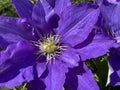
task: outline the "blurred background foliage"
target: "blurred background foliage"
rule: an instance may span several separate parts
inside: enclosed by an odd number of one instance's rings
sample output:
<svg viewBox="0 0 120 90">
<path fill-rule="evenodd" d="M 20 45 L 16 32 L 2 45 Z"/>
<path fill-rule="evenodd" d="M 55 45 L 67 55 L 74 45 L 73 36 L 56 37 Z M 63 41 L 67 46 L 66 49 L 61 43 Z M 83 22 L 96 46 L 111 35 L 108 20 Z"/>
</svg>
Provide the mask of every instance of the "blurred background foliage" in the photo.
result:
<svg viewBox="0 0 120 90">
<path fill-rule="evenodd" d="M 0 0 L 0 15 L 6 16 L 10 16 L 17 17 L 17 13 L 16 15 L 14 8 L 13 10 L 11 3 L 10 5 L 10 0 Z"/>
<path fill-rule="evenodd" d="M 114 87 L 108 86 L 106 86 L 107 79 L 108 69 L 107 60 L 106 58 L 108 54 L 107 54 L 103 56 L 98 58 L 86 61 L 86 65 L 92 70 L 93 74 L 93 76 L 98 84 L 100 88 L 100 90 L 120 90 L 120 87 L 118 86 Z M 15 11 L 15 10 L 12 6 L 10 2 L 10 0 L 0 0 L 0 15 L 5 16 L 18 17 L 18 16 Z M 12 89 L 8 89 L 4 88 L 0 89 L 1 90 L 28 90 L 26 89 L 26 85 L 25 82 L 22 86 L 16 87 Z M 86 1 L 90 1 L 91 2 L 94 0 L 71 0 L 73 4 L 74 3 Z M 36 1 L 34 0 L 30 0 L 34 3 Z M 62 89 L 64 90 L 64 88 Z"/>
</svg>

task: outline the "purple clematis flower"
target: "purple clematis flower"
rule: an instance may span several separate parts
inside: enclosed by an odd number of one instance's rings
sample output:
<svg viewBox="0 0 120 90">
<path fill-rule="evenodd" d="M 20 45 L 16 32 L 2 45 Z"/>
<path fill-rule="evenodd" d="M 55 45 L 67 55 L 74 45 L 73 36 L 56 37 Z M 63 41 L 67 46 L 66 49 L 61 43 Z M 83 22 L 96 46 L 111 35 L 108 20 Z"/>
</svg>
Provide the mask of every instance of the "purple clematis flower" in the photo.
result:
<svg viewBox="0 0 120 90">
<path fill-rule="evenodd" d="M 93 58 L 104 55 L 114 42 L 113 40 L 110 40 L 101 34 L 95 34 L 94 25 L 96 24 L 99 14 L 99 8 L 92 4 L 91 3 L 71 4 L 69 0 L 48 0 L 48 2 L 45 0 L 37 0 L 36 4 L 32 4 L 29 0 L 11 0 L 14 7 L 15 7 L 20 18 L 0 17 L 0 46 L 4 49 L 0 53 L 0 88 L 5 87 L 11 88 L 15 86 L 20 85 L 24 82 L 28 82 L 27 85 L 28 90 L 61 90 L 64 84 L 65 90 L 70 90 L 72 85 L 72 90 L 86 90 L 84 89 L 98 90 L 98 88 L 92 77 L 91 71 L 87 68 L 83 62 L 87 59 Z M 76 84 L 71 85 L 74 80 Z M 67 69 L 71 67 L 73 69 Z M 79 60 L 81 62 L 78 64 Z M 70 80 L 69 75 L 71 78 Z"/>
<path fill-rule="evenodd" d="M 108 63 L 109 69 L 108 78 L 107 85 L 120 85 L 120 72 L 119 74 L 120 70 L 119 64 L 120 62 L 120 54 L 119 56 L 120 50 L 119 51 L 120 45 L 120 12 L 119 14 L 120 10 L 120 2 L 117 0 L 97 0 L 97 2 L 100 6 L 101 16 L 101 23 L 102 23 L 101 25 L 102 29 L 105 33 L 106 35 L 111 36 L 109 37 L 115 41 L 115 42 L 113 46 L 114 47 L 110 49 L 110 53 L 108 57 Z"/>
</svg>

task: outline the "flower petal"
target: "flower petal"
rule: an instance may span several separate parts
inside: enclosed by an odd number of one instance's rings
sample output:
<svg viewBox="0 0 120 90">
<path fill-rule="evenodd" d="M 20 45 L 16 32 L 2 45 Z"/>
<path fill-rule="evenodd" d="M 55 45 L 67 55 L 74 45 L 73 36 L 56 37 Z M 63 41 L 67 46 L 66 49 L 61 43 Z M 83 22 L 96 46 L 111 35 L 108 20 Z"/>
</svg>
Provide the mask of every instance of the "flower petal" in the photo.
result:
<svg viewBox="0 0 120 90">
<path fill-rule="evenodd" d="M 2 87 L 6 87 L 10 88 L 15 86 L 18 85 L 23 84 L 21 83 L 25 81 L 29 81 L 34 78 L 30 75 L 29 76 L 30 72 L 32 75 L 32 67 L 31 67 L 35 62 L 36 55 L 34 55 L 34 49 L 35 49 L 32 44 L 26 41 L 22 41 L 15 44 L 12 44 L 7 47 L 6 50 L 0 52 L 0 88 Z"/>
<path fill-rule="evenodd" d="M 56 0 L 47 0 L 49 4 L 53 7 L 55 7 L 55 4 Z"/>
<path fill-rule="evenodd" d="M 35 24 L 39 23 L 37 24 L 42 24 L 42 22 L 45 22 L 45 13 L 44 9 L 40 0 L 38 0 L 34 6 L 33 8 L 32 17 L 33 21 L 37 23 Z"/>
<path fill-rule="evenodd" d="M 120 18 L 120 12 L 119 14 L 120 10 L 120 5 L 118 5 L 110 4 L 106 5 L 102 4 L 104 5 L 100 6 L 100 11 L 101 9 L 102 16 L 106 22 L 111 28 L 114 32 L 115 32 L 119 31 L 120 33 L 119 29 L 120 31 L 120 21 L 119 23 L 120 19 L 119 16 Z"/>
<path fill-rule="evenodd" d="M 107 52 L 113 45 L 115 41 L 114 40 L 110 40 L 110 39 L 100 34 L 99 34 L 97 35 L 96 35 L 91 43 L 86 46 L 79 49 L 79 47 L 77 50 L 82 60 L 84 60 L 98 57 L 103 55 L 107 53 Z"/>
<path fill-rule="evenodd" d="M 89 34 L 92 30 L 94 26 L 94 25 L 97 21 L 99 13 L 99 9 L 96 9 L 96 6 L 95 6 L 90 3 L 81 3 L 83 4 L 78 4 L 72 5 L 66 9 L 63 13 L 63 16 L 61 20 L 60 19 L 60 24 L 58 29 L 57 29 L 56 33 L 60 34 L 62 37 L 62 41 L 67 44 L 73 47 L 73 46 L 77 45 L 77 44 L 82 42 L 87 38 Z"/>
<path fill-rule="evenodd" d="M 71 5 L 71 4 L 70 0 L 56 0 L 55 5 L 55 7 L 54 8 L 56 13 L 61 16 L 61 14 L 64 10 L 66 8 Z"/>
<path fill-rule="evenodd" d="M 108 65 L 109 69 L 108 78 L 107 85 L 113 86 L 118 85 L 120 85 L 120 64 L 119 66 L 120 60 L 120 48 L 115 48 L 117 49 L 113 48 L 110 50 L 110 53 L 108 57 Z"/>
<path fill-rule="evenodd" d="M 99 6 L 102 5 L 103 1 L 104 0 L 95 0 L 95 1 Z"/>
<path fill-rule="evenodd" d="M 46 63 L 36 63 L 36 65 L 34 65 L 34 73 L 33 71 L 34 75 L 34 79 L 27 83 L 27 90 L 45 90 L 45 86 L 46 87 L 42 80 L 40 79 L 41 75 L 45 72 L 46 67 Z"/>
<path fill-rule="evenodd" d="M 28 30 L 28 27 L 23 24 L 25 21 L 24 19 L 13 18 L 5 17 L 0 17 L 0 37 L 4 39 L 6 43 L 7 41 L 8 43 L 17 42 L 21 40 L 27 39 L 31 39 L 32 41 L 32 31 Z M 2 43 L 1 40 L 0 43 Z"/>
<path fill-rule="evenodd" d="M 31 0 L 11 0 L 12 5 L 14 6 L 17 12 L 20 17 L 25 18 L 31 19 L 32 12 L 33 4 L 29 1 Z"/>
<path fill-rule="evenodd" d="M 36 70 L 38 75 L 36 76 L 40 77 L 42 75 L 46 68 L 46 62 L 42 63 L 40 63 L 38 62 L 36 66 Z"/>
<path fill-rule="evenodd" d="M 27 84 L 27 90 L 45 90 L 45 86 L 46 87 L 44 83 L 43 84 L 42 79 L 41 81 L 39 77 L 38 79 L 35 79 L 33 80 L 28 83 Z"/>
<path fill-rule="evenodd" d="M 50 6 L 48 2 L 44 0 L 41 0 L 41 2 L 45 12 L 45 17 L 46 21 L 50 27 L 51 28 L 56 28 L 58 26 L 59 16 L 55 13 L 54 9 Z"/>
<path fill-rule="evenodd" d="M 117 0 L 106 0 L 110 3 L 115 4 L 120 4 L 120 2 Z"/>
<path fill-rule="evenodd" d="M 65 89 L 66 90 L 99 90 L 99 86 L 98 88 L 97 84 L 93 78 L 92 73 L 83 62 L 80 62 L 79 66 L 69 70 L 69 71 L 66 75 L 66 80 L 64 85 Z"/>
<path fill-rule="evenodd" d="M 46 13 L 45 13 L 44 9 L 40 0 L 38 0 L 34 6 L 33 9 L 32 16 L 33 24 L 37 27 L 39 28 L 41 33 L 45 33 L 44 34 L 49 32 L 49 28 L 45 19 L 45 17 Z"/>
<path fill-rule="evenodd" d="M 46 21 L 48 24 L 50 28 L 57 28 L 58 26 L 58 22 L 60 18 L 59 17 L 55 12 L 53 9 L 47 16 L 46 14 Z"/>
<path fill-rule="evenodd" d="M 0 36 L 0 48 L 5 49 L 9 44 L 7 41 Z"/>
<path fill-rule="evenodd" d="M 13 75 L 12 76 L 15 75 L 16 72 L 16 76 L 12 78 L 7 81 L 3 82 L 1 82 L 1 80 L 0 81 L 0 88 L 13 88 L 13 87 L 22 85 L 22 83 L 27 81 L 28 82 L 32 80 L 33 80 L 33 76 L 35 76 L 31 73 L 33 73 L 33 67 L 31 66 L 28 67 L 24 69 L 19 70 L 21 71 L 15 72 L 11 72 L 9 71 L 5 73 L 8 74 L 8 75 L 3 76 L 5 77 L 1 77 L 1 76 L 0 74 L 0 79 L 2 79 L 1 78 L 5 79 L 11 76 L 9 76 L 9 75 Z M 12 71 L 13 68 L 13 71 L 15 67 L 10 69 L 12 70 L 10 71 Z"/>
<path fill-rule="evenodd" d="M 44 33 L 48 33 L 53 29 L 51 28 L 56 28 L 58 25 L 59 16 L 55 13 L 53 9 L 49 4 L 47 1 L 43 0 L 38 0 L 36 4 L 34 5 L 33 9 L 32 18 L 35 26 L 39 28 L 42 34 L 43 33 L 46 34 Z"/>
<path fill-rule="evenodd" d="M 71 1 L 69 0 L 47 0 L 50 5 L 54 8 L 56 13 L 59 15 L 60 15 L 63 10 L 70 5 L 71 5 Z"/>
<path fill-rule="evenodd" d="M 64 65 L 66 64 L 59 61 L 58 62 L 57 59 L 55 64 L 49 63 L 48 66 L 49 73 L 48 74 L 44 81 L 44 82 L 46 86 L 46 90 L 61 90 L 65 81 L 65 74 L 68 70 L 67 69 L 67 65 Z"/>
<path fill-rule="evenodd" d="M 80 61 L 79 55 L 76 53 L 74 49 L 69 47 L 69 48 L 66 49 L 68 50 L 63 51 L 58 58 L 60 58 L 58 59 L 64 62 L 70 66 L 73 66 L 71 67 L 79 65 L 78 64 L 79 59 Z"/>
</svg>

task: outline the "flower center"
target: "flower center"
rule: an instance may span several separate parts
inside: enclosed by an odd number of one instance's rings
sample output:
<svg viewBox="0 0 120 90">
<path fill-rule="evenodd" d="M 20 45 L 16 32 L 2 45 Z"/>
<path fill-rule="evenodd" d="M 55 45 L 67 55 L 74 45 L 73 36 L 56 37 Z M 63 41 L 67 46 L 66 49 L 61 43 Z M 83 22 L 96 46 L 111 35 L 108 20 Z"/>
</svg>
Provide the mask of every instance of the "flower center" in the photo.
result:
<svg viewBox="0 0 120 90">
<path fill-rule="evenodd" d="M 40 48 L 42 52 L 51 53 L 53 53 L 57 48 L 57 47 L 54 41 L 53 41 L 49 39 L 45 40 L 41 45 Z"/>
<path fill-rule="evenodd" d="M 39 56 L 43 55 L 47 57 L 46 58 L 47 62 L 51 60 L 52 59 L 56 60 L 55 59 L 55 57 L 60 55 L 61 51 L 63 51 L 64 50 L 66 46 L 62 46 L 60 42 L 60 36 L 59 35 L 55 35 L 47 34 L 47 36 L 43 36 L 37 41 L 39 42 L 34 42 L 34 45 L 38 47 L 39 49 L 39 50 L 37 54 L 39 54 Z"/>
</svg>

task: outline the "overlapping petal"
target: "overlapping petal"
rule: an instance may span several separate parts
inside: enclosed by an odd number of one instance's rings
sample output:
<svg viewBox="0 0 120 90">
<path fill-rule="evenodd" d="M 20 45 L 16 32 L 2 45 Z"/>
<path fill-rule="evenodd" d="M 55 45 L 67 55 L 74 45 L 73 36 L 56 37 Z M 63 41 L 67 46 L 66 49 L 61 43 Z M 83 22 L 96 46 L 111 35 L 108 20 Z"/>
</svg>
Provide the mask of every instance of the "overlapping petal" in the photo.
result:
<svg viewBox="0 0 120 90">
<path fill-rule="evenodd" d="M 80 47 L 76 48 L 78 52 L 79 53 L 82 60 L 84 60 L 98 57 L 103 55 L 106 54 L 108 50 L 112 47 L 114 46 L 112 45 L 116 42 L 113 40 L 112 40 L 105 36 L 101 34 L 99 34 L 95 36 L 91 43 L 86 46 L 79 49 L 79 48 Z"/>
<path fill-rule="evenodd" d="M 55 7 L 55 4 L 56 0 L 47 0 L 48 3 L 53 7 Z"/>
<path fill-rule="evenodd" d="M 50 5 L 49 4 L 49 3 L 43 0 L 41 0 L 41 2 L 45 12 L 45 17 L 46 21 L 51 28 L 56 28 L 58 25 L 59 17 L 56 13 L 52 6 Z"/>
<path fill-rule="evenodd" d="M 63 51 L 58 58 L 62 61 L 63 61 L 67 64 L 66 65 L 68 64 L 70 67 L 77 66 L 80 59 L 79 56 L 73 48 L 67 47 L 67 50 Z"/>
<path fill-rule="evenodd" d="M 35 5 L 34 5 L 32 14 L 32 18 L 34 22 L 34 23 L 39 25 L 40 23 L 40 25 L 44 23 L 45 23 L 45 13 L 44 9 L 40 0 L 38 0 Z"/>
<path fill-rule="evenodd" d="M 47 0 L 50 5 L 57 10 L 59 11 L 57 12 L 60 12 L 64 10 L 67 6 L 71 5 L 71 1 L 69 0 Z"/>
<path fill-rule="evenodd" d="M 7 88 L 12 88 L 16 86 L 19 86 L 22 85 L 22 83 L 27 81 L 28 82 L 30 81 L 33 80 L 33 74 L 32 74 L 33 73 L 33 67 L 31 66 L 25 68 L 25 69 L 21 69 L 19 72 L 19 73 L 17 71 L 13 73 L 13 72 L 10 71 L 6 72 L 7 75 L 5 75 L 4 77 L 1 77 L 1 75 L 0 75 L 0 78 L 3 78 L 2 80 L 5 80 L 6 79 L 7 80 L 8 77 L 10 77 L 10 76 L 14 76 L 14 77 L 8 80 L 8 81 L 4 81 L 4 82 L 3 81 L 0 81 L 0 88 L 6 88 L 7 87 Z M 11 70 L 14 68 L 11 68 Z M 15 73 L 18 73 L 15 75 Z M 9 75 L 11 75 L 9 76 Z M 7 78 L 6 77 L 7 76 Z M 14 67 L 15 68 L 15 67 Z M 14 75 L 15 75 L 15 76 Z"/>
<path fill-rule="evenodd" d="M 63 16 L 60 21 L 60 24 L 57 30 L 56 29 L 56 33 L 60 34 L 61 36 L 62 34 L 62 41 L 67 44 L 73 47 L 73 46 L 77 45 L 77 44 L 82 42 L 87 38 L 89 34 L 92 30 L 94 26 L 95 23 L 97 22 L 99 13 L 99 9 L 97 9 L 97 7 L 90 3 L 83 3 L 81 4 L 76 4 L 69 7 L 63 12 Z M 89 7 L 91 8 L 88 8 Z"/>
<path fill-rule="evenodd" d="M 44 90 L 61 90 L 63 86 L 63 85 L 65 82 L 65 74 L 66 74 L 68 70 L 68 66 L 64 63 L 60 62 L 60 60 L 57 61 L 57 59 L 55 64 L 49 64 L 48 67 L 48 72 L 49 72 L 47 76 L 44 80 L 45 86 L 46 84 L 46 89 Z"/>
<path fill-rule="evenodd" d="M 66 8 L 71 5 L 71 1 L 70 0 L 56 0 L 54 8 L 56 13 L 61 16 L 63 11 L 64 11 Z M 50 0 L 49 0 L 50 1 Z M 51 1 L 52 1 L 52 0 Z"/>
<path fill-rule="evenodd" d="M 64 85 L 65 89 L 66 90 L 99 90 L 99 88 L 93 78 L 92 73 L 83 62 L 82 63 L 81 61 L 79 66 L 69 70 L 69 71 L 66 75 L 67 79 L 66 77 L 66 81 Z"/>
<path fill-rule="evenodd" d="M 36 79 L 35 79 L 31 81 L 27 84 L 27 90 L 45 90 L 46 87 L 43 81 L 41 80 L 40 79 L 40 78 Z"/>
<path fill-rule="evenodd" d="M 30 30 L 29 27 L 26 25 L 24 25 L 24 22 L 27 20 L 15 18 L 4 17 L 0 17 L 0 37 L 5 41 L 1 41 L 3 42 L 0 41 L 1 43 L 2 45 L 2 42 L 4 43 L 5 42 L 11 43 L 21 41 L 19 40 L 24 40 L 25 39 L 30 40 L 31 39 L 32 40 L 33 39 L 32 34 L 31 28 Z"/>
<path fill-rule="evenodd" d="M 33 70 L 34 75 L 34 79 L 28 82 L 27 85 L 27 90 L 35 90 L 33 89 L 38 90 L 45 90 L 46 87 L 44 83 L 40 77 L 41 77 L 46 70 L 45 71 L 46 67 L 45 64 L 47 63 L 37 63 L 33 66 L 34 68 L 34 72 Z"/>
<path fill-rule="evenodd" d="M 34 23 L 35 26 L 39 27 L 39 28 L 41 32 L 42 33 L 46 33 L 50 32 L 52 28 L 56 28 L 58 25 L 59 16 L 55 13 L 53 9 L 49 4 L 50 3 L 45 2 L 47 1 L 42 0 L 38 0 L 36 4 L 35 4 L 33 8 L 32 19 Z"/>
<path fill-rule="evenodd" d="M 33 70 L 32 65 L 34 65 L 36 56 L 32 53 L 34 53 L 34 47 L 29 42 L 25 41 L 22 41 L 15 44 L 12 44 L 7 47 L 6 50 L 0 52 L 0 87 L 9 87 L 9 88 L 22 84 L 22 82 L 27 81 L 29 81 L 33 79 Z"/>
</svg>

